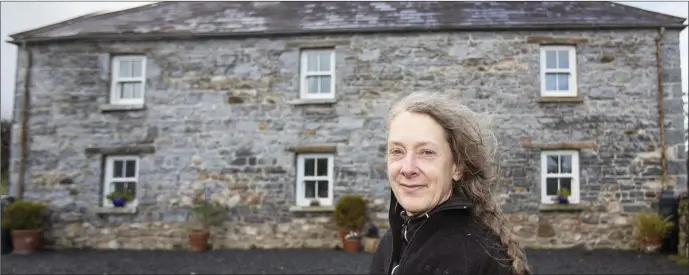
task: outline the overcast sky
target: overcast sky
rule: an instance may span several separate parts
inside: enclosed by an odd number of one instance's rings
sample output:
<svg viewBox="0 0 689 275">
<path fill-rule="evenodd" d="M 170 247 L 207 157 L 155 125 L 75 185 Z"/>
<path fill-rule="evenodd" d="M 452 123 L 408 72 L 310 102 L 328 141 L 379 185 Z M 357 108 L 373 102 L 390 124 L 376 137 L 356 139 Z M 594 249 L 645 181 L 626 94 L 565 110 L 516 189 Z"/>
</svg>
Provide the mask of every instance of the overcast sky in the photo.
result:
<svg viewBox="0 0 689 275">
<path fill-rule="evenodd" d="M 10 40 L 8 35 L 54 23 L 97 11 L 114 11 L 152 3 L 154 2 L 0 2 L 0 35 L 2 40 L 1 57 L 2 62 L 1 73 L 1 111 L 2 118 L 11 118 L 13 104 L 14 84 L 17 47 L 4 41 Z M 627 4 L 653 11 L 688 18 L 688 2 L 621 2 Z M 683 88 L 686 93 L 687 87 L 687 29 L 681 33 L 681 55 L 683 82 Z"/>
</svg>

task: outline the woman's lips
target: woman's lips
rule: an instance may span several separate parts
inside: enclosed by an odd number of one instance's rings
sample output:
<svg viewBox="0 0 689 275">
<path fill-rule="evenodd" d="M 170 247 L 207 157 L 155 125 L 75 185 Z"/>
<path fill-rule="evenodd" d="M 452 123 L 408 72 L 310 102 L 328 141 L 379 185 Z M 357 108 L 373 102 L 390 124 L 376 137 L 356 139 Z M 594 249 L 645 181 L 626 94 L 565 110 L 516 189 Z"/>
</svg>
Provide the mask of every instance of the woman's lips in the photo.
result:
<svg viewBox="0 0 689 275">
<path fill-rule="evenodd" d="M 419 185 L 405 184 L 401 184 L 399 185 L 403 188 L 402 189 L 408 192 L 413 192 L 421 189 L 425 187 L 425 185 Z"/>
</svg>

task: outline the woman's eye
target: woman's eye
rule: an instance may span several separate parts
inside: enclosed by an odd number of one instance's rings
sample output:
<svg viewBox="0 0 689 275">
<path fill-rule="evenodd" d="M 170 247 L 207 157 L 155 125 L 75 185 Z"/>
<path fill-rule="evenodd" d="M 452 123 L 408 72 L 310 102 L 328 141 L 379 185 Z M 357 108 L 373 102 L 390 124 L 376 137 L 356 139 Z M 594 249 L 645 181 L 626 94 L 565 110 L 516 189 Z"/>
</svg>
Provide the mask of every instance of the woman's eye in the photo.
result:
<svg viewBox="0 0 689 275">
<path fill-rule="evenodd" d="M 391 151 L 390 149 L 390 154 L 393 155 L 397 155 L 402 154 L 402 150 L 396 149 L 392 149 Z"/>
<path fill-rule="evenodd" d="M 430 156 L 435 154 L 435 152 L 430 150 L 422 150 L 421 153 L 423 155 Z"/>
</svg>

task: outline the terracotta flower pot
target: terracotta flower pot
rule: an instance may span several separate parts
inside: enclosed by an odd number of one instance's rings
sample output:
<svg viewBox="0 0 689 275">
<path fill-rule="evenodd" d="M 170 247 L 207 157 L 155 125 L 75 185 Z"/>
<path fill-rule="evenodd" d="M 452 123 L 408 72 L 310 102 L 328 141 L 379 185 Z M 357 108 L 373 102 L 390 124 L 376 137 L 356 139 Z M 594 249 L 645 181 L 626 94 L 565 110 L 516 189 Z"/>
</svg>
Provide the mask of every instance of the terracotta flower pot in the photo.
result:
<svg viewBox="0 0 689 275">
<path fill-rule="evenodd" d="M 206 231 L 193 231 L 188 234 L 190 249 L 193 251 L 199 252 L 206 251 L 209 249 L 209 244 L 210 232 Z"/>
<path fill-rule="evenodd" d="M 644 248 L 646 252 L 656 252 L 662 245 L 663 240 L 660 238 L 648 238 L 644 243 Z"/>
<path fill-rule="evenodd" d="M 35 229 L 31 230 L 11 230 L 12 241 L 13 249 L 13 254 L 29 254 L 37 251 L 41 244 L 42 238 L 42 229 Z"/>
<path fill-rule="evenodd" d="M 344 244 L 344 251 L 350 253 L 358 253 L 361 249 L 361 240 L 359 239 L 345 239 Z"/>
</svg>

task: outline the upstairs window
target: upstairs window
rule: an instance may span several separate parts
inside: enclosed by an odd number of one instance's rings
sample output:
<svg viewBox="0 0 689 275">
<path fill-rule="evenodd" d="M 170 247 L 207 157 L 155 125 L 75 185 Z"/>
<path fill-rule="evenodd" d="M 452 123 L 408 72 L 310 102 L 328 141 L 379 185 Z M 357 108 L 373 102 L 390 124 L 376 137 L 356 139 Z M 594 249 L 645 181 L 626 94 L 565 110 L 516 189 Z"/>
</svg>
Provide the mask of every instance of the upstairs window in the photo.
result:
<svg viewBox="0 0 689 275">
<path fill-rule="evenodd" d="M 313 50 L 302 50 L 301 55 L 300 97 L 303 99 L 335 99 L 335 55 L 333 49 L 315 49 Z"/>
<path fill-rule="evenodd" d="M 576 50 L 575 46 L 542 46 L 540 57 L 541 63 L 540 70 L 541 92 L 542 97 L 577 97 Z"/>
<path fill-rule="evenodd" d="M 111 96 L 110 98 L 111 104 L 124 105 L 140 105 L 144 103 L 146 60 L 145 56 L 115 56 L 112 61 L 112 76 Z"/>
</svg>

